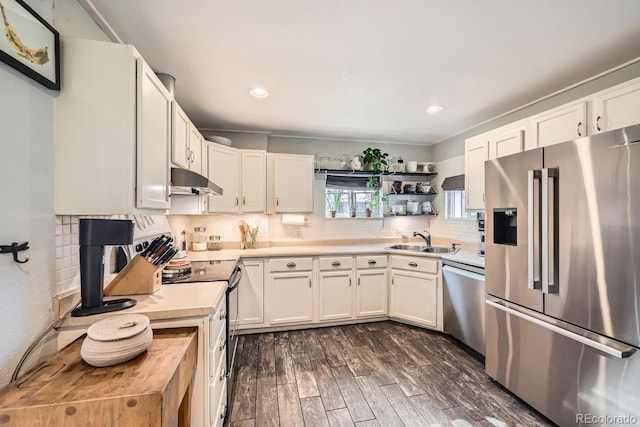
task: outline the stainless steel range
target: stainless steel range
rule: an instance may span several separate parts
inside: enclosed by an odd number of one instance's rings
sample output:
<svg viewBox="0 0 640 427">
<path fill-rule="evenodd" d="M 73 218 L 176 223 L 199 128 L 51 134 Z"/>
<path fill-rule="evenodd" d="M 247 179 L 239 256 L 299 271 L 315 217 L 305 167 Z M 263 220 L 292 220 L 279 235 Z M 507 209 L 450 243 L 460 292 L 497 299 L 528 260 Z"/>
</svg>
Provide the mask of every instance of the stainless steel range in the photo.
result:
<svg viewBox="0 0 640 427">
<path fill-rule="evenodd" d="M 238 333 L 238 288 L 242 275 L 242 270 L 236 260 L 214 260 L 210 261 L 193 261 L 190 263 L 191 271 L 190 275 L 181 278 L 177 281 L 169 279 L 168 283 L 213 282 L 226 281 L 228 284 L 226 294 L 226 311 L 227 315 L 226 319 L 227 343 L 226 349 L 227 373 L 227 409 L 231 403 L 234 380 L 235 380 L 234 361 L 237 347 Z"/>
</svg>

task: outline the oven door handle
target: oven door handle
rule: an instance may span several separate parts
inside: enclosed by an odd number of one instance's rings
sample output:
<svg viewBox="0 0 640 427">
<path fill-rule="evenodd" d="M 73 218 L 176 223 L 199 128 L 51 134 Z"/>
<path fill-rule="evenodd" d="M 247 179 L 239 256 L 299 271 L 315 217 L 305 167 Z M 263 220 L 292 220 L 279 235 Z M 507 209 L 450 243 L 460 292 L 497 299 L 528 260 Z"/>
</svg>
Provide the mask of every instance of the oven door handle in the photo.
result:
<svg viewBox="0 0 640 427">
<path fill-rule="evenodd" d="M 227 292 L 231 292 L 235 290 L 237 287 L 242 277 L 243 273 L 243 272 L 240 266 L 237 266 L 236 268 L 229 279 Z"/>
</svg>

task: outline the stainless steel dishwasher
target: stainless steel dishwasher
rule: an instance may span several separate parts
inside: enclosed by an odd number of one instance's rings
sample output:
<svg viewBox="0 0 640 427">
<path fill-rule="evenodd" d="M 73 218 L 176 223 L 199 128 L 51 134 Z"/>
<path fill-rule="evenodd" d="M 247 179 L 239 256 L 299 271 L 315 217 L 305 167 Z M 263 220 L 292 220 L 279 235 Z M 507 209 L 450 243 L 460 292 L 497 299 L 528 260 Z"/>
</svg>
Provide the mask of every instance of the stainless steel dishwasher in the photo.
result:
<svg viewBox="0 0 640 427">
<path fill-rule="evenodd" d="M 485 280 L 483 268 L 473 266 L 449 260 L 443 260 L 444 303 L 443 316 L 444 331 L 450 334 L 465 344 L 481 354 L 485 355 Z"/>
</svg>

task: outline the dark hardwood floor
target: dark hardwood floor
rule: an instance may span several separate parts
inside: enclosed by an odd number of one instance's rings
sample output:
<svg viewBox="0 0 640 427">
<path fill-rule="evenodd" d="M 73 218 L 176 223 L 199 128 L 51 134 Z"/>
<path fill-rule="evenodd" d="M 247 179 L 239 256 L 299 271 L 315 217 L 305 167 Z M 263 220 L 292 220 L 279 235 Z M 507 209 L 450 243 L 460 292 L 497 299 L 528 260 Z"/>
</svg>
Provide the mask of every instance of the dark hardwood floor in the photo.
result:
<svg viewBox="0 0 640 427">
<path fill-rule="evenodd" d="M 234 398 L 229 416 L 231 426 L 404 426 L 547 426 L 551 424 L 492 381 L 484 372 L 482 361 L 468 353 L 446 335 L 392 322 L 379 322 L 354 325 L 241 336 L 238 344 L 237 367 Z"/>
</svg>

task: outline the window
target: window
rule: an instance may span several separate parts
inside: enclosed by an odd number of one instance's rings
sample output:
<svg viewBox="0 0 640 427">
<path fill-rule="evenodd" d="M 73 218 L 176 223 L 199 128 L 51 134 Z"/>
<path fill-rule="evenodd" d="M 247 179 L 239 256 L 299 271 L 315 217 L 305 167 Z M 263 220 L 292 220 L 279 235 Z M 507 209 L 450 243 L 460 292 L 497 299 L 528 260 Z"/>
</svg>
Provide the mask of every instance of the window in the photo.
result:
<svg viewBox="0 0 640 427">
<path fill-rule="evenodd" d="M 366 213 L 367 208 L 372 209 L 371 217 L 382 217 L 381 210 L 381 195 L 375 196 L 375 189 L 365 187 L 368 177 L 346 177 L 327 175 L 325 194 L 326 198 L 325 207 L 325 218 L 363 218 L 368 216 Z"/>
<path fill-rule="evenodd" d="M 448 190 L 444 191 L 445 195 L 445 219 L 472 219 L 475 217 L 471 212 L 467 212 L 465 208 L 465 194 L 464 190 Z"/>
</svg>

